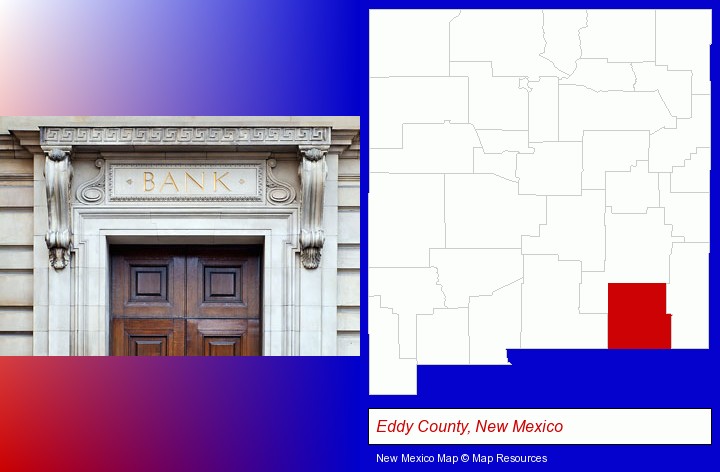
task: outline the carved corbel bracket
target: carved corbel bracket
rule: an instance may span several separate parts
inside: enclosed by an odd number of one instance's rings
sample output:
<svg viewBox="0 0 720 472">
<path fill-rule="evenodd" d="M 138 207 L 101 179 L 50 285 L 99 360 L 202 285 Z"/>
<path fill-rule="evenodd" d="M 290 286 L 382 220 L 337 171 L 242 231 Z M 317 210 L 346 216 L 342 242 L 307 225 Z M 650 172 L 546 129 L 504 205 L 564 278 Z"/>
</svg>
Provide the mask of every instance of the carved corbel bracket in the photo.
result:
<svg viewBox="0 0 720 472">
<path fill-rule="evenodd" d="M 70 225 L 70 215 L 72 168 L 70 160 L 71 146 L 55 146 L 51 147 L 43 146 L 43 150 L 46 155 L 44 171 L 48 211 L 48 230 L 45 238 L 49 251 L 50 265 L 57 270 L 65 268 L 69 262 L 69 256 L 72 239 Z"/>
<path fill-rule="evenodd" d="M 306 269 L 316 269 L 319 265 L 321 257 L 321 252 L 324 242 L 323 217 L 324 188 L 327 171 L 326 156 L 329 146 L 299 146 L 301 160 L 299 172 L 302 185 L 301 226 L 300 235 L 301 257 L 303 265 Z"/>
</svg>

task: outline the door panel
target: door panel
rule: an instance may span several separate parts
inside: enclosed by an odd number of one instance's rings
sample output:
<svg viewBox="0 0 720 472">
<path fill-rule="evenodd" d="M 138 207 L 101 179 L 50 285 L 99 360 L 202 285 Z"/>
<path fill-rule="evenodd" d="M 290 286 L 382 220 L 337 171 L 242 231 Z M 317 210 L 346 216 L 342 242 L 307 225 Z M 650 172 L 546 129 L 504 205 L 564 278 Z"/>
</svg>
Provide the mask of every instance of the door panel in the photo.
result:
<svg viewBox="0 0 720 472">
<path fill-rule="evenodd" d="M 187 356 L 239 356 L 260 355 L 259 332 L 259 320 L 233 319 L 187 319 Z"/>
<path fill-rule="evenodd" d="M 116 319 L 112 323 L 113 336 L 112 343 L 112 354 L 128 356 L 181 356 L 185 354 L 185 321 L 180 319 Z"/>
<path fill-rule="evenodd" d="M 259 254 L 255 251 L 248 251 L 244 254 L 205 254 L 197 257 L 191 256 L 187 259 L 188 272 L 187 295 L 187 318 L 259 318 L 260 314 L 259 283 Z"/>
<path fill-rule="evenodd" d="M 111 353 L 115 355 L 146 356 L 186 355 L 201 356 L 235 356 L 260 355 L 261 283 L 260 263 L 261 247 L 256 246 L 199 248 L 190 246 L 140 247 L 112 247 Z"/>
<path fill-rule="evenodd" d="M 112 312 L 114 316 L 123 317 L 160 318 L 183 317 L 185 309 L 185 257 L 166 255 L 159 251 L 154 255 L 134 256 L 119 254 L 114 254 L 112 258 Z"/>
</svg>

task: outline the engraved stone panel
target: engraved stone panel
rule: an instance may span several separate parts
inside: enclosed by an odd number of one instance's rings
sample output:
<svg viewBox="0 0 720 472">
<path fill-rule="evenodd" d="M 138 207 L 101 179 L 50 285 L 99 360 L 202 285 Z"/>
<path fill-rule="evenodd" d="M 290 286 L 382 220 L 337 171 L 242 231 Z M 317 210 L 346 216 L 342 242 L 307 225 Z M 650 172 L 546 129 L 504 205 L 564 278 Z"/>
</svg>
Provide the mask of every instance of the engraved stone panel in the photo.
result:
<svg viewBox="0 0 720 472">
<path fill-rule="evenodd" d="M 208 163 L 166 164 L 122 163 L 109 164 L 107 188 L 109 189 L 109 201 L 114 202 L 141 201 L 205 201 L 264 202 L 265 194 L 265 167 L 263 162 L 254 161 L 241 163 Z"/>
</svg>

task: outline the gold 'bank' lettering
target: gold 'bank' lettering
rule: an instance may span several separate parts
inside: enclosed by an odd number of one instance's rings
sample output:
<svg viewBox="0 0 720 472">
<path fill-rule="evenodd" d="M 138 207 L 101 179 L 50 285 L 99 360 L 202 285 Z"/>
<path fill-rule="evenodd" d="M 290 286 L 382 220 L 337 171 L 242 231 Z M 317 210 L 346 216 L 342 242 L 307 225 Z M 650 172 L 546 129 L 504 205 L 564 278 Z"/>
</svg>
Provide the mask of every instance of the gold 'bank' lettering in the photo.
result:
<svg viewBox="0 0 720 472">
<path fill-rule="evenodd" d="M 180 188 L 172 172 L 168 171 L 162 183 L 158 186 L 156 185 L 154 172 L 143 171 L 143 188 L 144 192 L 152 192 L 156 190 L 162 193 L 167 185 L 173 187 L 176 193 L 180 193 Z M 184 170 L 184 192 L 189 192 L 191 188 L 197 187 L 201 192 L 205 192 L 205 171 L 201 171 L 199 177 L 197 174 L 193 175 L 190 171 Z M 220 171 L 213 171 L 213 191 L 216 192 L 224 187 L 227 192 L 232 192 L 230 186 L 223 179 L 228 178 L 231 172 L 227 171 L 219 175 Z M 240 183 L 244 183 L 244 179 L 240 179 Z"/>
<path fill-rule="evenodd" d="M 144 172 L 144 191 L 147 192 L 154 190 L 155 186 L 154 179 L 154 174 L 151 172 Z M 148 189 L 148 184 L 152 184 L 151 185 Z"/>
<path fill-rule="evenodd" d="M 168 172 L 166 177 L 165 180 L 161 186 L 158 192 L 162 192 L 165 185 L 168 185 L 172 184 L 177 192 L 179 192 L 179 189 L 175 181 L 170 172 Z"/>
<path fill-rule="evenodd" d="M 231 190 L 230 189 L 221 179 L 225 177 L 229 174 L 229 172 L 225 172 L 222 176 L 218 178 L 217 176 L 217 172 L 213 172 L 214 178 L 214 191 L 217 191 L 217 183 L 219 183 L 225 187 L 229 192 Z"/>
<path fill-rule="evenodd" d="M 188 191 L 188 179 L 189 179 L 202 190 L 204 190 L 204 172 L 201 173 L 201 182 L 203 183 L 198 183 L 198 181 L 193 178 L 193 176 L 186 171 L 185 174 L 185 191 Z"/>
</svg>

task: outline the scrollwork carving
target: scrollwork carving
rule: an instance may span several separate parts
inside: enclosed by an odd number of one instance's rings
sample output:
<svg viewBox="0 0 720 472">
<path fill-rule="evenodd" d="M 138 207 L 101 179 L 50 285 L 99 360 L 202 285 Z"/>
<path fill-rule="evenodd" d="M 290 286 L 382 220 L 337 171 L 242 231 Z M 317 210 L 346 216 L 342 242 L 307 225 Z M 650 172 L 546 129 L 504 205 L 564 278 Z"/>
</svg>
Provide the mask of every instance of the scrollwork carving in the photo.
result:
<svg viewBox="0 0 720 472">
<path fill-rule="evenodd" d="M 270 204 L 277 205 L 285 205 L 293 203 L 296 197 L 296 192 L 292 185 L 281 181 L 276 177 L 272 171 L 277 165 L 277 160 L 272 158 L 267 160 L 267 177 L 268 181 L 267 186 L 267 197 Z"/>
<path fill-rule="evenodd" d="M 48 230 L 45 238 L 49 253 L 50 265 L 57 270 L 65 268 L 69 262 L 72 239 L 70 225 L 70 192 L 72 176 L 72 166 L 70 162 L 70 147 L 54 147 L 50 148 L 43 148 L 46 153 L 45 167 L 44 171 L 48 212 Z"/>
<path fill-rule="evenodd" d="M 99 170 L 97 176 L 79 187 L 76 193 L 77 200 L 83 203 L 90 204 L 99 204 L 105 199 L 105 162 L 102 158 L 95 161 L 95 165 Z"/>
<path fill-rule="evenodd" d="M 325 180 L 327 173 L 327 166 L 325 158 L 328 148 L 322 147 L 300 146 L 300 151 L 302 158 L 299 171 L 301 178 L 302 190 L 301 230 L 300 235 L 301 257 L 303 265 L 306 269 L 316 269 L 319 265 L 321 258 L 321 252 L 324 242 L 323 217 L 324 191 Z"/>
</svg>

